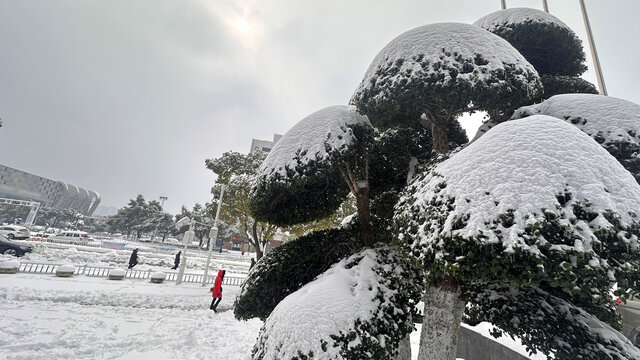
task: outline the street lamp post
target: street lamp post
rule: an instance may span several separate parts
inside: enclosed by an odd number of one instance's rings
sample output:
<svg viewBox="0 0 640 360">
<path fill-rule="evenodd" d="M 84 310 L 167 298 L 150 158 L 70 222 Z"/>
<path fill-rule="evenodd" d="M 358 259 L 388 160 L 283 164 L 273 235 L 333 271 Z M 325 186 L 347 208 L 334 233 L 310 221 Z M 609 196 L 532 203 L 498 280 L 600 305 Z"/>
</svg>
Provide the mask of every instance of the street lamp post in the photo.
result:
<svg viewBox="0 0 640 360">
<path fill-rule="evenodd" d="M 203 278 L 202 282 L 202 286 L 205 286 L 206 284 L 211 256 L 212 249 L 213 245 L 217 238 L 218 230 L 217 225 L 221 209 L 222 201 L 225 187 L 223 183 L 221 190 L 220 197 L 218 203 L 214 224 L 209 233 L 209 245 L 207 255 L 207 259 Z"/>
<path fill-rule="evenodd" d="M 184 235 L 183 241 L 184 247 L 180 264 L 180 267 L 176 281 L 176 286 L 182 283 L 184 273 L 186 265 L 187 259 L 187 245 L 191 243 L 195 235 L 193 229 L 196 222 L 195 220 L 191 220 L 190 224 L 189 229 Z"/>
<path fill-rule="evenodd" d="M 163 206 L 164 202 L 165 201 L 169 198 L 165 196 L 161 196 L 159 197 L 161 201 L 160 205 L 160 209 L 161 211 L 163 210 Z M 158 229 L 158 225 L 156 224 L 153 234 L 151 238 L 151 242 L 154 242 L 155 240 L 156 234 Z"/>
</svg>

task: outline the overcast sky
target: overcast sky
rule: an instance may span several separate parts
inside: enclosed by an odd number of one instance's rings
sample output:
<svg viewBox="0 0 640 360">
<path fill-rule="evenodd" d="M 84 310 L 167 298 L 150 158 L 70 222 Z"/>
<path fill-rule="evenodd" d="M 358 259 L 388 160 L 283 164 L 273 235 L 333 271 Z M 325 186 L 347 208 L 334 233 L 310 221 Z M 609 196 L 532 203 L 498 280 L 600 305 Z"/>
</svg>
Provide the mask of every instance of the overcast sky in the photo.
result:
<svg viewBox="0 0 640 360">
<path fill-rule="evenodd" d="M 311 0 L 254 1 L 192 0 L 146 0 L 62 1 L 0 0 L 0 115 L 4 124 L 0 131 L 0 164 L 100 192 L 103 205 L 121 207 L 139 192 L 149 199 L 168 196 L 165 209 L 174 214 L 183 205 L 208 202 L 215 176 L 204 167 L 204 161 L 230 150 L 248 153 L 252 138 L 271 140 L 274 133 L 282 134 L 305 116 L 329 105 L 346 104 L 376 54 L 391 40 L 406 30 L 430 23 L 451 21 L 470 23 L 500 8 L 500 0 L 381 1 Z M 640 2 L 635 0 L 586 1 L 609 95 L 640 103 Z M 550 12 L 568 24 L 583 40 L 590 70 L 583 77 L 596 83 L 578 0 L 548 0 Z M 507 1 L 507 7 L 525 6 L 542 9 L 542 1 Z"/>
</svg>

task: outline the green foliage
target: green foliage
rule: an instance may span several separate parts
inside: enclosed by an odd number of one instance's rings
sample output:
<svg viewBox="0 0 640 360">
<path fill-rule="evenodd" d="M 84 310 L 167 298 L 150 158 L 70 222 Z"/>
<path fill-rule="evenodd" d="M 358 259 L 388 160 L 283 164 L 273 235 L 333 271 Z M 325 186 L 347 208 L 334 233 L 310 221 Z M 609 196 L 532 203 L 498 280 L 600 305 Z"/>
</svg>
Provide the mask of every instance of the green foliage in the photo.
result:
<svg viewBox="0 0 640 360">
<path fill-rule="evenodd" d="M 286 177 L 278 173 L 260 175 L 255 184 L 250 202 L 250 210 L 254 217 L 261 221 L 267 221 L 282 226 L 288 226 L 318 220 L 329 216 L 336 211 L 350 191 L 340 171 L 348 164 L 355 175 L 363 176 L 364 170 L 364 163 L 373 140 L 374 130 L 369 126 L 353 125 L 349 126 L 355 138 L 355 142 L 350 147 L 329 152 L 329 159 L 317 159 L 304 164 L 300 164 L 301 159 L 307 154 L 305 149 L 293 160 L 299 162 L 295 167 L 286 166 Z"/>
<path fill-rule="evenodd" d="M 228 184 L 232 176 L 236 175 L 255 175 L 260 165 L 264 160 L 267 155 L 262 152 L 251 152 L 250 154 L 246 155 L 230 151 L 232 152 L 226 152 L 219 158 L 205 160 L 205 166 L 217 175 L 216 184 Z"/>
<path fill-rule="evenodd" d="M 379 288 L 387 288 L 387 292 L 379 290 L 374 301 L 381 303 L 368 320 L 357 319 L 351 330 L 347 331 L 340 331 L 338 335 L 331 335 L 333 346 L 340 348 L 340 353 L 344 359 L 385 359 L 392 360 L 396 358 L 399 345 L 402 340 L 414 330 L 413 320 L 417 315 L 416 306 L 421 300 L 424 289 L 423 285 L 423 275 L 420 269 L 411 265 L 393 249 L 387 246 L 378 245 L 375 249 L 379 254 L 378 261 L 379 267 L 375 268 L 376 273 L 380 277 Z M 356 257 L 352 261 L 352 265 L 360 260 Z M 384 343 L 379 340 L 385 338 Z"/>
<path fill-rule="evenodd" d="M 136 198 L 129 201 L 128 205 L 118 210 L 117 214 L 109 217 L 107 221 L 107 227 L 109 232 L 119 232 L 129 235 L 133 233 L 139 237 L 143 233 L 152 231 L 158 226 L 163 226 L 163 232 L 166 234 L 169 228 L 173 227 L 169 214 L 163 213 L 159 202 L 154 200 L 146 202 L 143 195 L 139 194 Z"/>
<path fill-rule="evenodd" d="M 345 269 L 360 267 L 358 273 L 368 273 L 372 269 L 376 279 L 363 278 L 363 280 L 375 285 L 368 287 L 374 294 L 372 302 L 365 294 L 367 304 L 372 303 L 377 305 L 367 314 L 357 319 L 345 329 L 336 329 L 334 334 L 321 331 L 304 343 L 291 343 L 286 334 L 272 334 L 271 318 L 267 319 L 259 335 L 258 340 L 253 350 L 253 359 L 276 358 L 307 359 L 312 358 L 369 359 L 391 360 L 396 358 L 400 342 L 414 330 L 413 317 L 417 316 L 416 305 L 421 299 L 423 288 L 422 283 L 423 276 L 420 270 L 407 262 L 398 252 L 389 246 L 378 244 L 372 249 L 366 249 L 336 265 Z M 371 269 L 369 261 L 362 261 L 365 256 L 375 259 Z M 308 304 L 312 308 L 318 306 L 324 308 L 332 304 Z M 353 301 L 364 301 L 359 298 L 355 290 Z M 295 352 L 298 346 L 297 356 L 290 357 L 289 352 Z M 356 288 L 361 284 L 353 283 L 352 287 Z M 286 312 L 287 308 L 279 310 Z M 326 316 L 331 318 L 332 314 Z"/>
<path fill-rule="evenodd" d="M 234 303 L 234 314 L 237 319 L 244 320 L 256 317 L 265 320 L 280 301 L 303 286 L 328 269 L 331 265 L 352 254 L 358 250 L 357 231 L 353 229 L 331 229 L 311 233 L 284 244 L 270 251 L 259 261 L 246 278 Z"/>
<path fill-rule="evenodd" d="M 593 84 L 579 77 L 575 76 L 550 75 L 546 74 L 541 76 L 541 78 L 544 89 L 541 100 L 545 100 L 555 95 L 571 93 L 580 93 L 599 94 L 599 92 Z"/>
<path fill-rule="evenodd" d="M 511 23 L 493 27 L 488 30 L 506 40 L 522 54 L 535 68 L 539 74 L 578 76 L 587 70 L 584 53 L 581 41 L 572 30 L 554 23 L 528 20 L 518 23 Z"/>
<path fill-rule="evenodd" d="M 478 54 L 474 59 L 464 58 L 459 54 L 442 49 L 439 60 L 432 62 L 426 59 L 430 54 L 415 54 L 412 59 L 405 59 L 420 65 L 424 71 L 417 72 L 406 69 L 401 75 L 404 80 L 395 82 L 391 86 L 385 83 L 384 78 L 394 77 L 400 72 L 396 63 L 387 63 L 378 69 L 372 86 L 361 90 L 352 96 L 351 103 L 357 106 L 360 111 L 368 116 L 373 125 L 381 129 L 388 129 L 399 125 L 416 128 L 420 126 L 421 115 L 426 112 L 428 118 L 441 118 L 448 122 L 459 114 L 470 111 L 471 104 L 474 110 L 487 110 L 507 108 L 516 108 L 529 102 L 531 98 L 543 89 L 537 73 L 524 71 L 518 66 L 505 64 L 504 68 L 490 70 L 478 67 L 482 62 L 482 56 Z M 467 72 L 478 74 L 483 73 L 491 75 L 487 81 L 468 80 L 478 77 L 458 76 Z"/>
<path fill-rule="evenodd" d="M 502 286 L 480 282 L 475 284 L 475 296 L 471 297 L 465 321 L 473 324 L 482 321 L 487 321 L 498 327 L 493 330 L 492 334 L 497 337 L 504 332 L 512 336 L 517 336 L 531 353 L 541 352 L 558 360 L 591 359 L 629 360 L 640 358 L 640 349 L 635 348 L 629 340 L 604 323 L 574 304 L 536 287 L 516 285 L 506 283 Z"/>
</svg>

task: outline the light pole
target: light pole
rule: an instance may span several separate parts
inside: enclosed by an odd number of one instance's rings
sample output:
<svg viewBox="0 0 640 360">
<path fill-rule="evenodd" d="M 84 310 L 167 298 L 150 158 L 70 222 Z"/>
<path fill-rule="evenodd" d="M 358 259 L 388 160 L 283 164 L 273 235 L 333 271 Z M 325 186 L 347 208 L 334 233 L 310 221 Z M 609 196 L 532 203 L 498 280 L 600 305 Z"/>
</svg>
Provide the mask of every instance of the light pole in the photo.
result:
<svg viewBox="0 0 640 360">
<path fill-rule="evenodd" d="M 585 5 L 584 0 L 579 0 L 580 5 L 582 14 L 589 43 L 594 64 L 594 68 L 596 75 L 598 84 L 602 95 L 608 95 L 601 68 L 595 44 L 591 30 L 591 28 L 586 9 Z"/>
<path fill-rule="evenodd" d="M 169 198 L 165 196 L 160 196 L 161 203 L 160 204 L 160 209 L 162 212 L 164 201 L 165 201 Z M 158 224 L 156 224 L 153 234 L 151 238 L 151 242 L 154 242 L 158 228 Z"/>
<path fill-rule="evenodd" d="M 181 260 L 179 272 L 176 281 L 176 285 L 181 284 L 183 277 L 186 265 L 187 257 L 187 245 L 191 243 L 194 237 L 194 233 L 193 228 L 195 224 L 195 220 L 190 220 L 187 216 L 179 221 L 175 226 L 179 228 L 186 224 L 186 222 L 190 222 L 189 231 L 185 232 L 183 240 L 184 247 Z"/>
<path fill-rule="evenodd" d="M 206 284 L 211 256 L 212 249 L 213 245 L 217 238 L 218 230 L 217 225 L 221 209 L 222 201 L 225 188 L 224 183 L 221 188 L 221 191 L 216 213 L 214 224 L 209 233 L 209 243 L 207 255 L 207 259 L 203 278 L 202 282 L 202 286 L 205 286 Z"/>
</svg>

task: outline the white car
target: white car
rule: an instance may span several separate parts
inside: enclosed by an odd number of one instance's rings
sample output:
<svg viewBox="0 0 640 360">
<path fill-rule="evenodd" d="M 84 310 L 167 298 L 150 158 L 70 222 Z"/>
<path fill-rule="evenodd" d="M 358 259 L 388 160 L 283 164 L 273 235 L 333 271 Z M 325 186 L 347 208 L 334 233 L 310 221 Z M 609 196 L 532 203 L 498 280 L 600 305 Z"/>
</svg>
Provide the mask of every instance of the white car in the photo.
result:
<svg viewBox="0 0 640 360">
<path fill-rule="evenodd" d="M 26 239 L 30 238 L 30 231 L 26 228 L 21 226 L 13 225 L 4 225 L 0 227 L 0 235 L 3 235 L 9 239 Z"/>
<path fill-rule="evenodd" d="M 88 233 L 80 231 L 63 231 L 57 234 L 47 237 L 47 240 L 56 241 L 70 241 L 76 243 L 85 243 L 94 239 L 91 239 Z"/>
</svg>

